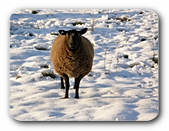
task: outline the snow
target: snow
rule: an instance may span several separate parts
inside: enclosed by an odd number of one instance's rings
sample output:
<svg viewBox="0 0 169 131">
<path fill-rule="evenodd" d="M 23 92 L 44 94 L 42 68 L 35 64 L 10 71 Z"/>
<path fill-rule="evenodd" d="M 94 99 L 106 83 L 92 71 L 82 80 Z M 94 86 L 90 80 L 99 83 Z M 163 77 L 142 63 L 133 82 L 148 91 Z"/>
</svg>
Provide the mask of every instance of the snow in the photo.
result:
<svg viewBox="0 0 169 131">
<path fill-rule="evenodd" d="M 158 17 L 156 13 L 150 10 L 124 9 L 70 9 L 62 10 L 42 9 L 36 10 L 38 14 L 32 14 L 32 10 L 28 9 L 21 10 L 17 10 L 10 16 L 10 113 L 13 118 L 20 121 L 146 121 L 153 120 L 159 114 L 158 68 L 158 64 L 152 60 L 154 57 L 158 59 Z M 52 43 L 57 36 L 52 34 L 57 32 L 61 29 L 68 30 L 73 28 L 80 29 L 86 27 L 89 29 L 85 35 L 93 44 L 95 53 L 92 71 L 81 80 L 79 92 L 80 99 L 74 99 L 75 91 L 73 88 L 74 80 L 72 77 L 70 81 L 69 99 L 62 99 L 66 91 L 60 89 L 60 79 L 58 75 L 54 70 L 50 60 L 50 50 L 52 46 Z M 72 23 L 80 21 L 86 23 L 79 25 L 73 26 Z M 90 31 L 92 23 L 94 17 L 94 31 Z M 46 76 L 43 74 L 48 74 L 52 76 Z"/>
</svg>

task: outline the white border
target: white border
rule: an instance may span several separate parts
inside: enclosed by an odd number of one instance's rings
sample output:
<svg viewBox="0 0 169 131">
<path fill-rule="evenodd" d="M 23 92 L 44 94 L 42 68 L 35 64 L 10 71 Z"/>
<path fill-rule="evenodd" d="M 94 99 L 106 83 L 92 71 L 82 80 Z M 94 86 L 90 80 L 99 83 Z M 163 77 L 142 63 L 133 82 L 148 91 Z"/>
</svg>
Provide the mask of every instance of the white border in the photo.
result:
<svg viewBox="0 0 169 131">
<path fill-rule="evenodd" d="M 143 0 L 135 1 L 137 0 L 102 0 L 104 1 L 98 0 L 54 0 L 41 1 L 35 0 L 13 0 L 15 1 L 8 0 L 4 0 L 6 1 L 1 1 L 0 16 L 1 17 L 0 22 L 0 60 L 1 58 L 0 75 L 1 80 L 0 89 L 0 116 L 1 129 L 8 130 L 27 131 L 39 130 L 43 131 L 52 130 L 98 130 L 103 131 L 107 130 L 122 131 L 127 130 L 132 131 L 155 130 L 162 129 L 167 127 L 169 114 L 168 105 L 169 107 L 168 101 L 169 85 L 167 88 L 167 73 L 169 68 L 167 60 L 169 55 L 167 54 L 169 48 L 167 48 L 169 44 L 167 41 L 168 31 L 169 19 L 168 15 L 169 9 L 167 1 Z M 70 123 L 58 122 L 17 122 L 10 117 L 9 112 L 9 62 L 9 19 L 12 12 L 18 9 L 22 9 L 23 8 L 66 8 L 137 8 L 150 9 L 154 11 L 159 15 L 160 21 L 160 64 L 160 96 L 160 113 L 156 120 L 149 122 L 106 122 L 90 122 L 82 123 L 78 122 L 76 123 L 68 122 Z"/>
</svg>

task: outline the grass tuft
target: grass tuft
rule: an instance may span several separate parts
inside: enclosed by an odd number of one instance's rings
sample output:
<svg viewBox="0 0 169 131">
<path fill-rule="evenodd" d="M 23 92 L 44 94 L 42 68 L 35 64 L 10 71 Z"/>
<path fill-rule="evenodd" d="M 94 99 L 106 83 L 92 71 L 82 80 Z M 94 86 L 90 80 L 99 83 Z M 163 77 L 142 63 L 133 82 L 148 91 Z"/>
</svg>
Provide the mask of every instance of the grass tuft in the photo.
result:
<svg viewBox="0 0 169 131">
<path fill-rule="evenodd" d="M 48 68 L 50 67 L 46 64 L 42 64 L 44 65 L 40 65 L 40 68 Z"/>
<path fill-rule="evenodd" d="M 126 54 L 125 53 L 123 57 L 127 59 L 129 58 L 129 55 Z"/>
<path fill-rule="evenodd" d="M 43 71 L 42 74 L 44 77 L 50 77 L 54 79 L 56 78 L 56 76 L 53 71 Z"/>
<path fill-rule="evenodd" d="M 139 41 L 145 41 L 146 39 L 147 38 L 143 38 Z"/>
<path fill-rule="evenodd" d="M 91 31 L 94 31 L 94 17 L 91 24 Z"/>
<path fill-rule="evenodd" d="M 58 36 L 59 34 L 60 33 L 50 32 L 50 35 L 54 35 Z"/>
<path fill-rule="evenodd" d="M 21 76 L 17 75 L 16 78 L 17 79 L 21 78 Z"/>
<path fill-rule="evenodd" d="M 32 14 L 37 14 L 38 12 L 39 11 L 33 10 L 32 9 Z"/>
<path fill-rule="evenodd" d="M 121 17 L 116 17 L 115 20 L 120 20 L 122 22 L 131 21 L 132 19 L 125 17 L 119 18 Z"/>
<path fill-rule="evenodd" d="M 158 58 L 157 57 L 153 57 L 152 60 L 153 62 L 154 60 L 154 63 L 158 64 Z"/>
<path fill-rule="evenodd" d="M 73 26 L 85 24 L 86 23 L 78 21 L 71 24 L 73 25 Z"/>
<path fill-rule="evenodd" d="M 35 46 L 35 49 L 40 50 L 49 50 L 45 47 L 41 47 Z"/>
</svg>

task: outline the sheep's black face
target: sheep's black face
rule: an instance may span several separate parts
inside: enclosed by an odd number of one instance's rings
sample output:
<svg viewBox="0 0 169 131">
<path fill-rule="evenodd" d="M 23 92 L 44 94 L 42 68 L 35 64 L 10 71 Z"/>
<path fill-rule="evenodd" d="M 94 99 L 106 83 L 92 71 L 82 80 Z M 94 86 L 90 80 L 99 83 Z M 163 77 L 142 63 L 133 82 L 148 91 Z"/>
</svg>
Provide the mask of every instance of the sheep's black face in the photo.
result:
<svg viewBox="0 0 169 131">
<path fill-rule="evenodd" d="M 80 47 L 81 40 L 80 33 L 79 35 L 78 31 L 72 30 L 73 31 L 68 31 L 67 35 L 66 33 L 67 40 L 66 38 L 67 42 L 67 45 L 70 50 L 74 50 L 78 49 L 79 45 Z"/>
<path fill-rule="evenodd" d="M 68 45 L 66 45 L 70 50 L 74 51 L 78 49 L 80 47 L 81 43 L 81 35 L 85 33 L 86 33 L 87 29 L 88 28 L 85 28 L 80 31 L 72 30 L 67 31 L 61 30 L 59 30 L 59 32 L 61 35 L 65 35 L 66 37 L 66 44 Z"/>
</svg>

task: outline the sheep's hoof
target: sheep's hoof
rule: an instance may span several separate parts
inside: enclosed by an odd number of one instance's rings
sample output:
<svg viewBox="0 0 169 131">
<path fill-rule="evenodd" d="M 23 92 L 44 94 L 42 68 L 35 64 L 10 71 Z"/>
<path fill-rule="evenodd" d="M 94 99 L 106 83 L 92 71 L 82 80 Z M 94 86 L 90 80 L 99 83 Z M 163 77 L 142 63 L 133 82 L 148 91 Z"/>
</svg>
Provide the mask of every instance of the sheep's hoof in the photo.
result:
<svg viewBox="0 0 169 131">
<path fill-rule="evenodd" d="M 64 85 L 63 88 L 61 85 L 60 89 L 65 89 Z"/>
<path fill-rule="evenodd" d="M 70 97 L 64 97 L 61 99 L 68 99 Z"/>
<path fill-rule="evenodd" d="M 78 99 L 79 99 L 79 96 L 76 96 L 73 98 Z"/>
</svg>

